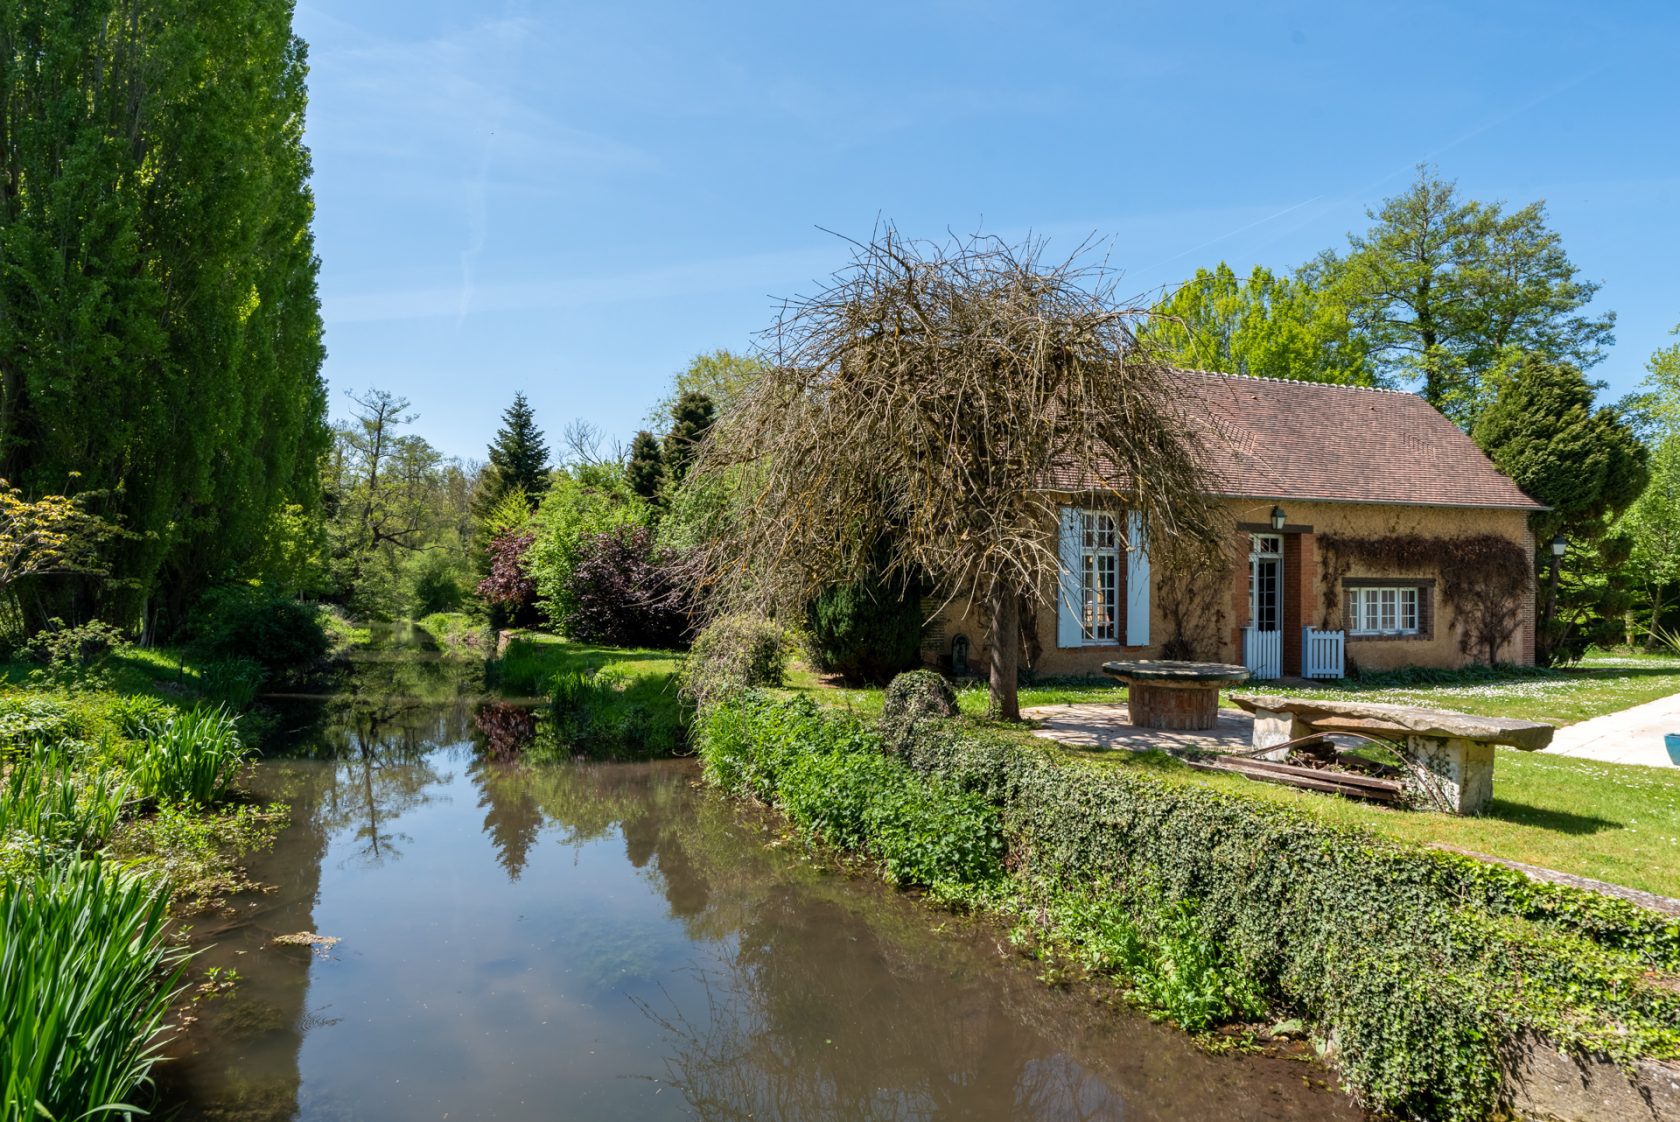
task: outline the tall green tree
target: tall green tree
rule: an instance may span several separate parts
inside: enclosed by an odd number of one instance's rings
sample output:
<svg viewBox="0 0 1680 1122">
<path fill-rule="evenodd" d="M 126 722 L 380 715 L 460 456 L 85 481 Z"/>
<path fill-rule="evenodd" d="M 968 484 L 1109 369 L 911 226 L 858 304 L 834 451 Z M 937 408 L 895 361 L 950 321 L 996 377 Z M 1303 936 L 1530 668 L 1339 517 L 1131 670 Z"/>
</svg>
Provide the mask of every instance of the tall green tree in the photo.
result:
<svg viewBox="0 0 1680 1122">
<path fill-rule="evenodd" d="M 522 489 L 535 505 L 549 486 L 549 450 L 543 433 L 536 425 L 534 413 L 523 393 L 519 391 L 503 416 L 503 422 L 488 450 L 489 463 L 493 472 L 497 496 L 515 488 Z"/>
<path fill-rule="evenodd" d="M 1277 275 L 1258 265 L 1242 280 L 1223 261 L 1215 270 L 1199 269 L 1194 277 L 1158 305 L 1139 333 L 1178 366 L 1254 376 L 1369 385 L 1375 382 L 1364 338 L 1352 330 L 1344 307 L 1303 280 Z"/>
<path fill-rule="evenodd" d="M 108 497 L 102 512 L 133 532 L 105 545 L 112 580 L 86 581 L 54 607 L 65 615 L 102 613 L 122 623 L 138 623 L 142 607 L 177 620 L 200 589 L 220 579 L 258 575 L 263 539 L 283 509 L 318 512 L 317 460 L 328 444 L 307 148 L 303 144 L 306 56 L 292 29 L 291 3 L 243 0 L 22 0 L 0 7 L 0 261 L 0 473 L 31 494 L 60 490 L 71 472 Z"/>
<path fill-rule="evenodd" d="M 1351 234 L 1345 254 L 1328 251 L 1302 271 L 1304 277 L 1346 309 L 1357 332 L 1368 344 L 1370 361 L 1382 379 L 1419 382 L 1425 399 L 1468 425 L 1483 401 L 1482 381 L 1509 349 L 1587 368 L 1599 361 L 1613 338 L 1614 314 L 1590 315 L 1584 310 L 1600 286 L 1582 279 L 1563 249 L 1560 236 L 1547 226 L 1543 201 L 1508 211 L 1503 204 L 1463 199 L 1455 185 L 1422 166 L 1411 188 L 1367 213 L 1373 224 L 1365 233 Z"/>
<path fill-rule="evenodd" d="M 1647 421 L 1651 452 L 1649 484 L 1618 526 L 1632 541 L 1628 570 L 1643 599 L 1640 628 L 1648 638 L 1655 632 L 1668 630 L 1667 616 L 1680 596 L 1680 343 L 1656 351 L 1648 365 L 1649 374 L 1637 404 Z"/>
<path fill-rule="evenodd" d="M 1550 548 L 1553 536 L 1561 533 L 1572 548 L 1596 547 L 1612 521 L 1637 499 L 1648 481 L 1647 453 L 1617 409 L 1594 407 L 1595 388 L 1578 367 L 1537 355 L 1525 355 L 1502 364 L 1490 377 L 1491 399 L 1476 421 L 1472 435 L 1495 464 L 1528 494 L 1551 509 L 1533 518 L 1539 571 L 1538 658 L 1549 663 L 1558 652 L 1563 638 L 1556 629 L 1559 570 Z"/>
<path fill-rule="evenodd" d="M 671 425 L 664 437 L 662 453 L 668 478 L 675 484 L 680 484 L 695 456 L 697 446 L 711 428 L 716 419 L 716 409 L 710 397 L 703 392 L 690 390 L 681 394 L 671 409 Z"/>
<path fill-rule="evenodd" d="M 632 440 L 626 465 L 626 480 L 631 492 L 650 502 L 656 502 L 661 494 L 665 471 L 664 456 L 659 442 L 648 429 L 637 432 Z"/>
<path fill-rule="evenodd" d="M 710 399 L 719 414 L 726 413 L 751 387 L 765 370 L 765 363 L 755 356 L 740 354 L 723 347 L 713 351 L 696 355 L 685 368 L 674 376 L 669 393 L 657 402 L 648 417 L 649 428 L 658 428 L 668 424 L 673 409 L 681 395 L 691 392 L 702 393 Z"/>
</svg>

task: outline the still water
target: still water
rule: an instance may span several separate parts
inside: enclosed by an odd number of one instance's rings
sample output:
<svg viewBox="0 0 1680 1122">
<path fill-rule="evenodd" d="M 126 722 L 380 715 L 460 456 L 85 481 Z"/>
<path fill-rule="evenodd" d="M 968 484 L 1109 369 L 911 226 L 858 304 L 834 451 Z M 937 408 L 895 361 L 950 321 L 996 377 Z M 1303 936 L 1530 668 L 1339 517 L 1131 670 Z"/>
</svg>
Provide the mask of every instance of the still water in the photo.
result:
<svg viewBox="0 0 1680 1122">
<path fill-rule="evenodd" d="M 432 684 L 422 697 L 359 694 L 285 710 L 293 747 L 256 765 L 255 789 L 292 803 L 292 824 L 251 872 L 274 890 L 231 900 L 231 915 L 202 921 L 194 937 L 208 946 L 194 966 L 235 968 L 242 979 L 230 996 L 200 1003 L 162 1078 L 166 1106 L 188 1119 L 542 1120 L 1358 1119 L 1346 1098 L 1317 1088 L 1323 1072 L 1297 1061 L 1203 1054 L 1177 1032 L 1042 985 L 987 926 L 946 915 L 878 885 L 823 871 L 762 820 L 700 787 L 692 762 L 527 764 L 518 759 L 525 714 Z M 273 942 L 302 932 L 338 940 L 313 946 Z"/>
</svg>

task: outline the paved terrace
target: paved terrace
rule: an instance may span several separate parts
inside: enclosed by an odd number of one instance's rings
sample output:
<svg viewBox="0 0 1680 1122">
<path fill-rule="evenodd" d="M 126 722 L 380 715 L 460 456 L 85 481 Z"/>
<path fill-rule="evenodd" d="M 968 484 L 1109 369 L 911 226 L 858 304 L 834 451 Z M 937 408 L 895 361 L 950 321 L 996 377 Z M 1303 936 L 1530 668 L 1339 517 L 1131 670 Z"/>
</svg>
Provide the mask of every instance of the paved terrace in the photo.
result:
<svg viewBox="0 0 1680 1122">
<path fill-rule="evenodd" d="M 1114 750 L 1189 749 L 1218 752 L 1240 751 L 1249 748 L 1253 719 L 1249 714 L 1233 709 L 1220 709 L 1216 729 L 1196 731 L 1178 731 L 1141 728 L 1131 724 L 1128 707 L 1123 704 L 1071 703 L 1031 707 L 1021 711 L 1024 718 L 1044 722 L 1043 726 L 1034 730 L 1033 734 L 1071 747 Z"/>
</svg>

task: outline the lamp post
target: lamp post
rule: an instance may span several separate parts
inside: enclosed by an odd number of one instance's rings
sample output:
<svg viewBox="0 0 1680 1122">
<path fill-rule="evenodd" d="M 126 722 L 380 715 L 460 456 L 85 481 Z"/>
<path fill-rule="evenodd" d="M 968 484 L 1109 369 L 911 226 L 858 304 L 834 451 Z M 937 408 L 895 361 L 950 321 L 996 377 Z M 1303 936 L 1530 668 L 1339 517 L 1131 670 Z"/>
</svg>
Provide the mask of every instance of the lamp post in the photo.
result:
<svg viewBox="0 0 1680 1122">
<path fill-rule="evenodd" d="M 1284 529 L 1286 522 L 1286 514 L 1281 506 L 1274 505 L 1270 517 L 1271 525 L 1274 531 L 1281 533 Z"/>
</svg>

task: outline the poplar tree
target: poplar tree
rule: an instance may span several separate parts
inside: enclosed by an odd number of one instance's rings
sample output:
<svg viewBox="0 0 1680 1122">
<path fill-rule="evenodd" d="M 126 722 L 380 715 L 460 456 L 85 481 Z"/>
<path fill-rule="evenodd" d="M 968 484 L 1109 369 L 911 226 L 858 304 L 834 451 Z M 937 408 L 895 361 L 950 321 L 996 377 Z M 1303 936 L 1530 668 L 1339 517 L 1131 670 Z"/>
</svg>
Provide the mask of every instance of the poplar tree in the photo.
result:
<svg viewBox="0 0 1680 1122">
<path fill-rule="evenodd" d="M 39 610 L 71 617 L 100 613 L 124 625 L 138 622 L 142 607 L 176 620 L 200 590 L 214 581 L 257 575 L 265 537 L 277 526 L 318 514 L 317 463 L 328 444 L 308 153 L 303 144 L 306 54 L 292 30 L 292 5 L 261 0 L 34 0 L 0 6 L 0 261 L 0 474 L 30 494 L 59 492 L 73 472 L 80 486 L 105 495 L 100 512 L 131 531 L 102 547 L 110 578 L 72 583 Z"/>
</svg>

